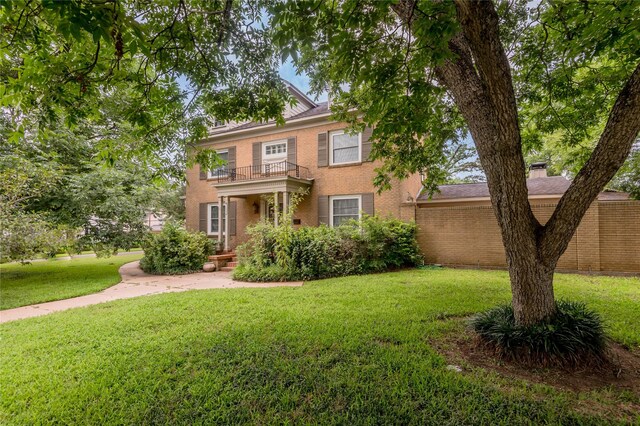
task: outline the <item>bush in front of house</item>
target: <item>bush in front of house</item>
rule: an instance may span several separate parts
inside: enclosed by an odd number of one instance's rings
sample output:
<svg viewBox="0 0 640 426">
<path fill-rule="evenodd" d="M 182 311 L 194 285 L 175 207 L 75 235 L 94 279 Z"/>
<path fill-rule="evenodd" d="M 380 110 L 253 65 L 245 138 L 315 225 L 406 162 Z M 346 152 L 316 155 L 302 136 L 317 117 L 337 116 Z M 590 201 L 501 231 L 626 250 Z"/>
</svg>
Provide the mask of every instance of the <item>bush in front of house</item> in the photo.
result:
<svg viewBox="0 0 640 426">
<path fill-rule="evenodd" d="M 182 274 L 200 271 L 207 260 L 208 255 L 214 251 L 213 242 L 202 232 L 190 232 L 175 223 L 167 223 L 160 233 L 150 235 L 143 244 L 144 256 L 140 262 L 141 269 L 150 274 L 167 275 Z"/>
<path fill-rule="evenodd" d="M 556 315 L 546 323 L 527 326 L 518 326 L 515 322 L 513 309 L 510 304 L 498 306 L 471 318 L 470 325 L 483 341 L 494 348 L 500 355 L 527 364 L 540 365 L 555 364 L 573 366 L 603 361 L 606 347 L 606 338 L 602 320 L 597 313 L 589 309 L 582 302 L 558 301 Z"/>
<path fill-rule="evenodd" d="M 248 228 L 249 241 L 238 248 L 239 265 L 234 272 L 234 279 L 249 281 L 272 281 L 305 280 L 378 272 L 422 264 L 422 260 L 416 238 L 417 229 L 415 223 L 408 223 L 395 219 L 385 219 L 375 216 L 364 216 L 361 220 L 349 222 L 339 227 L 331 228 L 326 226 L 294 228 L 285 220 L 283 225 L 276 226 L 267 222 L 261 222 Z"/>
</svg>

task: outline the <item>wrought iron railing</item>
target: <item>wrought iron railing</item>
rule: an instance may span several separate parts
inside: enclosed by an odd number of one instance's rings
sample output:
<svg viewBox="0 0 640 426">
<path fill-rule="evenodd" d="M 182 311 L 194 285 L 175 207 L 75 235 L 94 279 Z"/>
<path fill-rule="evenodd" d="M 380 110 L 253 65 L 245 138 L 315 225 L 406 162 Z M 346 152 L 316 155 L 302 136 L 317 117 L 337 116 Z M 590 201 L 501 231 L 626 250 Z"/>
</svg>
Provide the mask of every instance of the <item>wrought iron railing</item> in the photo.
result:
<svg viewBox="0 0 640 426">
<path fill-rule="evenodd" d="M 213 179 L 220 183 L 227 182 L 258 180 L 266 179 L 274 177 L 282 177 L 287 176 L 302 179 L 311 179 L 311 175 L 309 169 L 287 161 L 280 161 L 282 162 L 268 163 L 252 166 L 246 166 L 237 168 L 216 170 L 213 174 Z"/>
</svg>

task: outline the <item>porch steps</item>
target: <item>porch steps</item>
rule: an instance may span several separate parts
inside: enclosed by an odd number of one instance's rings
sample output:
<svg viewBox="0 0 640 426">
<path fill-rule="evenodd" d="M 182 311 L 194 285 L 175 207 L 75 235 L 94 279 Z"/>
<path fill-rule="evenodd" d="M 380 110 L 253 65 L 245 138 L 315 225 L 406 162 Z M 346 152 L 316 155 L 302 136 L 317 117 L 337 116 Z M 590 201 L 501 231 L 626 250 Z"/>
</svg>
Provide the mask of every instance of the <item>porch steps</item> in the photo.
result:
<svg viewBox="0 0 640 426">
<path fill-rule="evenodd" d="M 216 270 L 221 271 L 232 271 L 237 265 L 237 258 L 235 252 L 228 252 L 230 253 L 225 253 L 214 255 L 208 257 L 209 261 L 216 265 Z"/>
</svg>

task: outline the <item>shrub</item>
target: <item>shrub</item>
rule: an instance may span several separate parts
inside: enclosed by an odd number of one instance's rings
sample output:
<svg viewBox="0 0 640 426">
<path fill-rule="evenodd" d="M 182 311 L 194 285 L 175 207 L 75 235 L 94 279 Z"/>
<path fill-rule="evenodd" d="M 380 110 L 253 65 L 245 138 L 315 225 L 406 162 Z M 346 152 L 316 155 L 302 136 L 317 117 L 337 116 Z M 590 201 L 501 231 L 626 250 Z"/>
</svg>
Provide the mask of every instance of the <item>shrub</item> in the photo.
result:
<svg viewBox="0 0 640 426">
<path fill-rule="evenodd" d="M 234 272 L 234 278 L 239 280 L 256 281 L 306 280 L 384 271 L 393 268 L 420 265 L 422 261 L 416 239 L 416 225 L 393 219 L 383 219 L 376 216 L 365 216 L 359 221 L 352 221 L 334 229 L 325 226 L 294 229 L 285 215 L 281 225 L 276 226 L 268 222 L 261 222 L 248 228 L 249 241 L 237 249 L 240 263 Z"/>
<path fill-rule="evenodd" d="M 606 339 L 602 321 L 599 315 L 586 307 L 582 302 L 558 301 L 556 315 L 549 322 L 530 326 L 516 326 L 512 305 L 499 306 L 478 315 L 471 319 L 471 326 L 485 342 L 491 345 L 503 356 L 527 363 L 544 365 L 550 363 L 565 365 L 574 365 L 603 359 L 606 346 Z"/>
<path fill-rule="evenodd" d="M 192 233 L 173 223 L 167 223 L 160 233 L 150 235 L 143 244 L 144 256 L 140 262 L 140 266 L 145 272 L 153 274 L 179 274 L 195 272 L 201 270 L 203 265 L 206 261 L 208 255 L 212 253 L 214 244 L 209 240 L 205 234 L 200 232 Z"/>
</svg>

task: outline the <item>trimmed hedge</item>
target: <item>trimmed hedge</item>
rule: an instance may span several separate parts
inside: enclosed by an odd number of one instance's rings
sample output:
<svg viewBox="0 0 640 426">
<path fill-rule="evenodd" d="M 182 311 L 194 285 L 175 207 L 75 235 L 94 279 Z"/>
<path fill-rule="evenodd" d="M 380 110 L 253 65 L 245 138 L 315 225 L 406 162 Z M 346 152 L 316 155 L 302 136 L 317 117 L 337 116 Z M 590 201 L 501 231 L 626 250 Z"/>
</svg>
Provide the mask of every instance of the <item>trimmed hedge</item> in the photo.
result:
<svg viewBox="0 0 640 426">
<path fill-rule="evenodd" d="M 294 228 L 288 224 L 277 226 L 267 222 L 261 222 L 248 228 L 249 241 L 238 248 L 239 264 L 234 273 L 234 279 L 249 281 L 272 281 L 307 280 L 385 271 L 391 269 L 419 265 L 423 262 L 416 239 L 417 225 L 394 219 L 383 219 L 376 216 L 365 216 L 359 221 L 352 221 L 334 229 L 326 226 Z"/>
<path fill-rule="evenodd" d="M 198 232 L 192 233 L 173 223 L 167 223 L 160 233 L 150 235 L 143 244 L 144 256 L 140 262 L 141 269 L 150 274 L 169 275 L 190 273 L 201 271 L 204 264 L 207 260 L 208 255 L 213 252 L 214 244 L 204 233 Z"/>
</svg>

